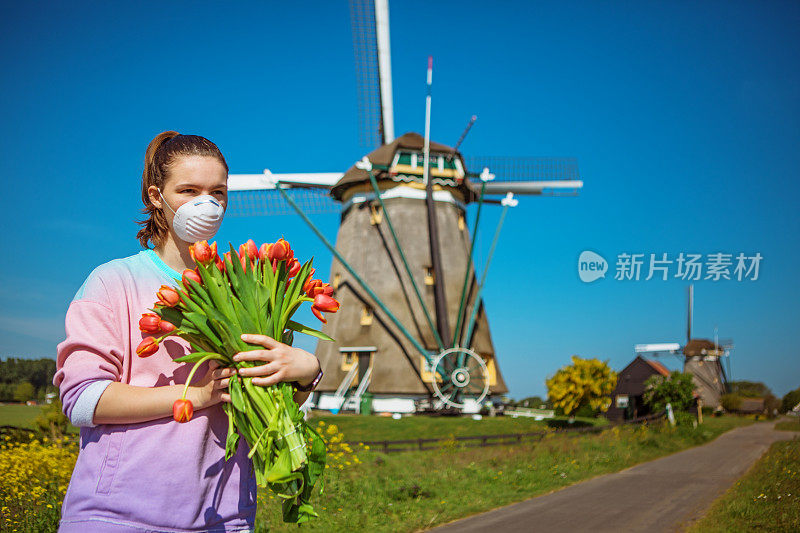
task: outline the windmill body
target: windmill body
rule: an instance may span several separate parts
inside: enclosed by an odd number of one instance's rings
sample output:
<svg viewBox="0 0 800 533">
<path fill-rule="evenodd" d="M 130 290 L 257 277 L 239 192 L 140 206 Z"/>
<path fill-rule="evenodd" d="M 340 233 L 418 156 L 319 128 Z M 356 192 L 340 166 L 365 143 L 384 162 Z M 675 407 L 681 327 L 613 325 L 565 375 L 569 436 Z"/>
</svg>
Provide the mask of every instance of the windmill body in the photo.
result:
<svg viewBox="0 0 800 533">
<path fill-rule="evenodd" d="M 422 183 L 422 136 L 409 132 L 368 155 L 371 163 L 389 167 L 376 176 L 386 213 L 377 201 L 366 172 L 352 167 L 333 188 L 331 193 L 345 205 L 335 247 L 365 280 L 432 353 L 439 349 L 434 335 L 425 322 L 424 312 L 411 291 L 412 284 L 402 264 L 400 253 L 386 226 L 386 214 L 391 218 L 417 286 L 421 288 L 424 303 L 430 309 L 434 307 L 433 282 L 443 282 L 447 298 L 447 311 L 450 324 L 456 324 L 459 307 L 458 295 L 468 269 L 472 280 L 468 307 L 472 306 L 477 292 L 474 271 L 469 260 L 470 238 L 466 222 L 466 204 L 475 194 L 464 182 L 463 162 L 460 156 L 445 161 L 452 148 L 431 142 L 431 167 L 443 269 L 436 281 L 429 250 L 424 187 Z M 348 389 L 356 390 L 370 370 L 368 391 L 373 393 L 375 409 L 414 411 L 416 400 L 432 398 L 432 368 L 414 346 L 394 331 L 377 310 L 377 305 L 359 286 L 338 260 L 334 257 L 330 277 L 341 305 L 340 311 L 331 317 L 323 331 L 336 340 L 319 344 L 317 354 L 323 366 L 324 376 L 317 388 L 321 393 L 318 406 L 337 408 L 336 392 L 353 371 Z M 497 362 L 486 316 L 481 308 L 468 346 L 483 358 L 488 370 L 490 395 L 508 392 Z"/>
</svg>

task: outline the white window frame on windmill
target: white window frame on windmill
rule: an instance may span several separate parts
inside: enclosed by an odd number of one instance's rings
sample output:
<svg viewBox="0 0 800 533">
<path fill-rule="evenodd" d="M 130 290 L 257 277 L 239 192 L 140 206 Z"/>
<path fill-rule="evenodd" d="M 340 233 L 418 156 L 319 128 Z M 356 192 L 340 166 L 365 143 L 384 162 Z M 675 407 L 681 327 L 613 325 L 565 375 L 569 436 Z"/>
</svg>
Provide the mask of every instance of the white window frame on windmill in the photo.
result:
<svg viewBox="0 0 800 533">
<path fill-rule="evenodd" d="M 415 181 L 421 183 L 423 172 L 423 162 L 424 158 L 423 154 L 417 152 L 405 150 L 397 150 L 390 165 L 390 172 L 402 179 L 405 177 L 404 181 Z M 455 186 L 463 180 L 465 173 L 459 157 L 455 157 L 451 160 L 453 168 L 445 168 L 446 155 L 438 153 L 430 153 L 429 158 L 430 176 L 446 182 L 450 185 Z M 400 162 L 401 157 L 408 155 L 410 160 L 408 164 Z"/>
<path fill-rule="evenodd" d="M 370 221 L 371 225 L 377 225 L 381 223 L 382 219 L 382 208 L 380 204 L 372 203 L 370 206 Z"/>
<path fill-rule="evenodd" d="M 420 355 L 420 376 L 423 381 L 427 383 L 432 382 L 433 378 L 433 369 L 431 365 L 432 361 L 433 360 L 429 361 L 425 356 Z M 442 379 L 441 375 L 437 371 L 436 375 L 436 379 L 437 383 L 441 383 Z"/>
<path fill-rule="evenodd" d="M 489 380 L 489 386 L 491 387 L 497 385 L 497 373 L 495 364 L 494 359 L 491 355 L 483 353 L 476 352 L 483 360 L 486 365 L 487 372 Z"/>
<path fill-rule="evenodd" d="M 428 266 L 424 266 L 425 271 L 424 276 L 424 284 L 428 286 L 433 286 L 435 283 L 435 274 L 432 266 Z"/>
<path fill-rule="evenodd" d="M 350 346 L 346 347 L 340 347 L 339 350 L 342 356 L 341 365 L 341 370 L 346 373 L 358 366 L 359 354 L 365 353 L 369 353 L 369 360 L 368 369 L 372 367 L 374 363 L 374 355 L 377 349 L 377 346 Z M 358 371 L 356 371 L 351 382 L 350 387 L 358 385 L 359 380 Z"/>
<path fill-rule="evenodd" d="M 373 319 L 373 312 L 372 308 L 368 305 L 364 304 L 362 307 L 362 311 L 360 319 L 360 326 L 371 326 Z"/>
</svg>

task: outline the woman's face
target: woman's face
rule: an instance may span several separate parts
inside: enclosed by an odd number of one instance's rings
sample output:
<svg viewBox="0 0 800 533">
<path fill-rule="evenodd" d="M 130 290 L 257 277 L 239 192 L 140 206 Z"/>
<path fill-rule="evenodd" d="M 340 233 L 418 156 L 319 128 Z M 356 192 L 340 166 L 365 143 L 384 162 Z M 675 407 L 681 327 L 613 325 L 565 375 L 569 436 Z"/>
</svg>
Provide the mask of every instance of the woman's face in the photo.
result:
<svg viewBox="0 0 800 533">
<path fill-rule="evenodd" d="M 174 213 L 183 204 L 200 195 L 210 195 L 218 200 L 225 210 L 227 206 L 227 180 L 228 176 L 224 166 L 216 158 L 207 156 L 179 156 L 170 167 L 169 173 L 161 193 L 171 209 L 163 205 L 163 201 L 156 186 L 150 186 L 148 192 L 151 202 L 157 207 L 162 209 L 171 229 L 173 225 Z"/>
</svg>

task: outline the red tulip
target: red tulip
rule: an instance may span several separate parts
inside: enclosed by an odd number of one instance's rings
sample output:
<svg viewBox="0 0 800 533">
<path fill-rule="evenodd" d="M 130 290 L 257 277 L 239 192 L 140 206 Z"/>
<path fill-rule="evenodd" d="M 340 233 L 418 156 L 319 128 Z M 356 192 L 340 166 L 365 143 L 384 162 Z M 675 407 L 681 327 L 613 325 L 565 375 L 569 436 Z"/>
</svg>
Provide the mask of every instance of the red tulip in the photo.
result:
<svg viewBox="0 0 800 533">
<path fill-rule="evenodd" d="M 189 421 L 192 417 L 193 413 L 193 406 L 191 401 L 187 399 L 179 399 L 174 402 L 173 407 L 173 416 L 174 420 L 180 423 L 184 423 Z"/>
<path fill-rule="evenodd" d="M 166 333 L 169 333 L 175 330 L 177 328 L 172 323 L 164 320 L 159 321 L 159 326 L 160 330 Z"/>
<path fill-rule="evenodd" d="M 217 253 L 217 246 L 216 242 L 209 246 L 208 242 L 204 240 L 205 241 L 198 241 L 189 247 L 191 257 L 196 263 L 203 264 L 207 264 L 213 260 Z"/>
<path fill-rule="evenodd" d="M 199 273 L 196 269 L 186 269 L 183 271 L 182 280 L 184 285 L 188 290 L 190 287 L 190 280 L 192 280 L 201 285 L 202 285 L 202 280 Z"/>
<path fill-rule="evenodd" d="M 255 261 L 259 256 L 259 251 L 256 245 L 252 239 L 250 239 L 244 244 L 240 245 L 239 250 L 239 255 L 242 256 L 246 253 L 251 261 Z"/>
<path fill-rule="evenodd" d="M 136 352 L 139 357 L 147 357 L 155 353 L 159 349 L 159 344 L 157 340 L 151 336 L 148 336 L 143 339 L 136 349 Z"/>
<path fill-rule="evenodd" d="M 318 294 L 315 298 L 312 306 L 322 311 L 327 312 L 334 313 L 338 311 L 340 306 L 339 302 L 333 298 L 327 295 L 323 294 Z"/>
<path fill-rule="evenodd" d="M 312 312 L 321 322 L 326 324 L 328 322 L 327 321 L 316 307 L 312 306 L 311 311 L 312 309 Z"/>
<path fill-rule="evenodd" d="M 160 332 L 159 323 L 161 320 L 159 316 L 153 313 L 146 313 L 142 315 L 139 321 L 139 327 L 140 331 L 147 333 L 156 333 Z"/>
<path fill-rule="evenodd" d="M 161 304 L 167 307 L 173 307 L 179 303 L 181 299 L 179 294 L 174 288 L 164 285 L 162 285 L 160 289 L 157 293 L 157 298 Z"/>
<path fill-rule="evenodd" d="M 303 286 L 303 290 L 308 297 L 312 298 L 316 296 L 315 290 L 318 286 L 322 287 L 322 281 L 317 279 L 309 279 Z"/>
<path fill-rule="evenodd" d="M 300 260 L 294 259 L 293 259 L 289 265 L 288 278 L 292 278 L 298 274 L 302 266 L 299 261 Z"/>
<path fill-rule="evenodd" d="M 225 266 L 223 261 L 218 255 L 216 256 L 215 257 L 215 263 L 218 269 L 222 272 L 224 272 L 225 268 Z"/>
<path fill-rule="evenodd" d="M 322 290 L 321 294 L 331 297 L 333 296 L 334 291 L 333 287 L 329 284 L 324 284 L 322 288 Z"/>
<path fill-rule="evenodd" d="M 293 253 L 288 242 L 281 238 L 275 243 L 268 246 L 267 252 L 267 256 L 270 261 L 277 260 L 279 261 L 293 258 Z"/>
<path fill-rule="evenodd" d="M 268 252 L 269 248 L 271 245 L 271 243 L 263 243 L 260 247 L 258 251 L 258 256 L 260 260 L 268 260 Z"/>
</svg>

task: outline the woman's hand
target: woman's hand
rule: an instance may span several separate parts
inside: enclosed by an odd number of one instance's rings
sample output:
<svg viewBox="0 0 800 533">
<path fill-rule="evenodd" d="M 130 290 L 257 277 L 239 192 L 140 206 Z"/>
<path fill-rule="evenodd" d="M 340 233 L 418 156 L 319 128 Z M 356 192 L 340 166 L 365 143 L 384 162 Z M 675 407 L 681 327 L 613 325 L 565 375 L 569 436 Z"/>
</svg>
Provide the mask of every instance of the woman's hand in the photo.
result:
<svg viewBox="0 0 800 533">
<path fill-rule="evenodd" d="M 230 396 L 222 391 L 227 390 L 229 379 L 227 379 L 237 371 L 233 368 L 220 368 L 217 361 L 211 360 L 209 363 L 209 370 L 203 378 L 190 388 L 194 393 L 191 399 L 193 405 L 195 409 L 201 409 L 212 406 L 222 401 L 230 403 Z"/>
<path fill-rule="evenodd" d="M 251 377 L 252 384 L 266 387 L 281 382 L 292 382 L 296 381 L 303 386 L 309 385 L 317 375 L 320 369 L 319 361 L 314 355 L 304 350 L 287 345 L 266 335 L 244 334 L 240 337 L 247 343 L 261 345 L 266 349 L 241 352 L 237 353 L 233 358 L 235 362 L 250 361 L 262 361 L 267 364 L 239 369 L 239 376 L 244 377 Z"/>
</svg>

